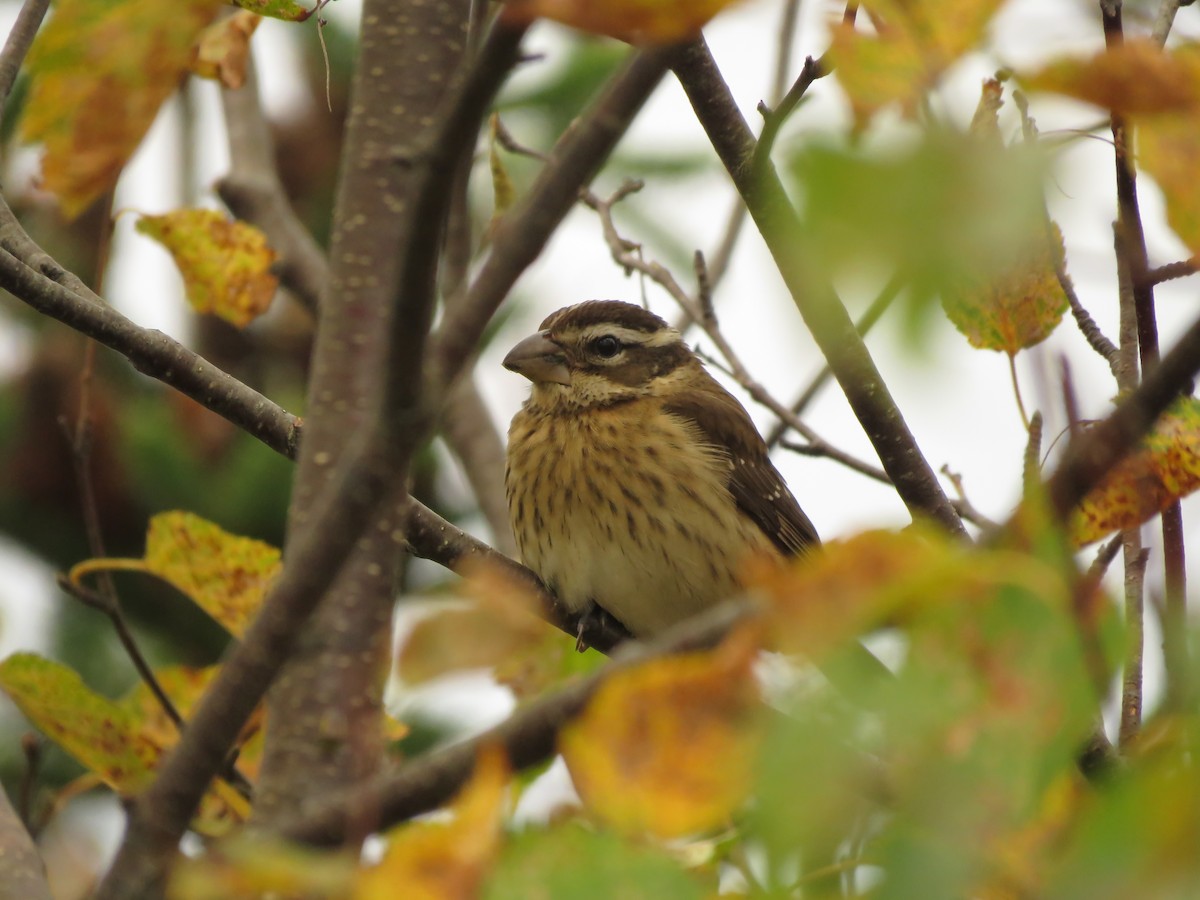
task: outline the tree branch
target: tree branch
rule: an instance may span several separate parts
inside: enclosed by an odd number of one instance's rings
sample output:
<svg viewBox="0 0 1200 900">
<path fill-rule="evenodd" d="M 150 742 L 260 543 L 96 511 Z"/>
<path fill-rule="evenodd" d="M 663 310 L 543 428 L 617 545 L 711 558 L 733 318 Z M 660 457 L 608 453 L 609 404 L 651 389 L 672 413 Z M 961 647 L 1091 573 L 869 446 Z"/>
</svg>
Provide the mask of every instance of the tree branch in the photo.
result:
<svg viewBox="0 0 1200 900">
<path fill-rule="evenodd" d="M 851 406 L 911 514 L 931 518 L 951 533 L 966 538 L 965 528 L 911 434 L 843 305 L 834 295 L 831 286 L 814 277 L 806 268 L 803 233 L 797 216 L 771 166 L 754 169 L 755 142 L 702 38 L 677 50 L 671 64 L 709 138 L 743 198 L 761 232 L 803 318 L 825 356 Z"/>
<path fill-rule="evenodd" d="M 25 0 L 8 35 L 0 55 L 0 112 L 5 109 L 19 70 L 49 7 L 49 0 Z"/>
<path fill-rule="evenodd" d="M 580 188 L 589 183 L 665 73 L 668 51 L 662 48 L 637 51 L 558 141 L 528 192 L 497 223 L 490 252 L 462 301 L 447 312 L 438 329 L 431 355 L 430 383 L 445 386 L 454 380 L 474 353 L 487 323 L 522 273 L 542 251 L 553 232 L 577 200 Z"/>
<path fill-rule="evenodd" d="M 12 807 L 4 790 L 0 787 L 0 897 L 4 900 L 52 900 L 43 862 L 32 839 Z"/>
<path fill-rule="evenodd" d="M 333 582 L 393 482 L 404 477 L 412 451 L 428 434 L 429 419 L 419 382 L 433 290 L 423 296 L 401 292 L 387 335 L 382 402 L 376 416 L 309 506 L 308 525 L 294 530 L 284 568 L 258 615 L 198 705 L 184 738 L 164 761 L 156 779 L 132 806 L 125 838 L 114 863 L 97 892 L 100 898 L 144 897 L 161 893 L 166 871 L 199 800 L 243 724 L 284 662 L 292 656 L 304 625 Z M 480 117 L 501 83 L 486 46 L 478 64 L 453 93 L 435 140 L 406 160 L 384 156 L 384 162 L 418 164 L 428 181 L 435 181 L 446 164 L 445 158 L 462 151 L 462 130 L 471 115 Z M 423 261 L 408 272 L 393 270 L 392 278 L 383 282 L 388 289 L 421 287 Z M 364 37 L 402 30 L 379 27 L 381 7 L 363 13 Z M 515 62 L 519 32 L 500 33 L 495 49 Z M 418 219 L 422 226 L 439 231 L 444 209 Z M 319 466 L 321 449 L 306 438 L 304 451 Z M 429 213 L 429 203 L 419 199 L 407 213 Z M 427 182 L 418 187 L 417 198 L 427 197 L 432 190 Z"/>
</svg>

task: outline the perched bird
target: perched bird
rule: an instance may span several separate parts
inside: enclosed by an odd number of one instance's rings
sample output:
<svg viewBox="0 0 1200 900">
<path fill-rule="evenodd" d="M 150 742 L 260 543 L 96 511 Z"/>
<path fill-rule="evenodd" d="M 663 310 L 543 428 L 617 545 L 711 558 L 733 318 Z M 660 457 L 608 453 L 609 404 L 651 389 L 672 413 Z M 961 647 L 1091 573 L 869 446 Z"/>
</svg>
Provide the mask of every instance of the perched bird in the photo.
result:
<svg viewBox="0 0 1200 900">
<path fill-rule="evenodd" d="M 816 532 L 769 458 L 766 445 L 742 405 L 710 375 L 676 330 L 654 314 L 627 302 L 605 300 L 585 302 L 556 311 L 543 321 L 539 331 L 515 345 L 502 364 L 533 382 L 531 396 L 511 422 L 507 454 L 506 491 L 515 538 L 522 560 L 573 613 L 588 614 L 596 605 L 617 619 L 635 636 L 648 637 L 736 593 L 744 561 L 752 554 L 792 556 L 820 543 Z"/>
</svg>

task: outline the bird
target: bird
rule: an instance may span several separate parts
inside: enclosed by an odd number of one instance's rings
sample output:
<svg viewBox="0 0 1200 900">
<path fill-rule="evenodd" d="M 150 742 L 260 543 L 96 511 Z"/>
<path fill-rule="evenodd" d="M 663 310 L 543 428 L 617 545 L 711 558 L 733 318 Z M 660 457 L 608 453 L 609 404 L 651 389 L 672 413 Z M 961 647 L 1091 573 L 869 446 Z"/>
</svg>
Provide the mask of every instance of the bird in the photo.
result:
<svg viewBox="0 0 1200 900">
<path fill-rule="evenodd" d="M 802 554 L 820 545 L 819 535 L 770 459 L 766 445 L 742 404 L 706 370 L 701 360 L 665 320 L 638 305 L 618 300 L 589 300 L 555 311 L 505 356 L 503 366 L 533 382 L 529 397 L 512 419 L 508 435 L 505 482 L 510 518 L 520 559 L 580 622 L 580 633 L 598 607 L 621 623 L 635 638 L 650 638 L 683 620 L 737 594 L 747 559 L 756 555 L 781 559 Z"/>
</svg>

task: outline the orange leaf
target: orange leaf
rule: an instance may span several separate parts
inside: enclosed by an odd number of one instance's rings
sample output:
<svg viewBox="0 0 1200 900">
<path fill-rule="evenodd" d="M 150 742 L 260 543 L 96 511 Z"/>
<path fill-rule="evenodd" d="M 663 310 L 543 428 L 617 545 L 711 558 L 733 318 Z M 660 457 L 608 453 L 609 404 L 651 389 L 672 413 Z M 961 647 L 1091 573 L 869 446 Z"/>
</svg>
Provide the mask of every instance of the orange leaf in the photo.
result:
<svg viewBox="0 0 1200 900">
<path fill-rule="evenodd" d="M 389 845 L 381 864 L 360 874 L 353 896 L 354 900 L 389 900 L 401 894 L 408 900 L 470 900 L 479 896 L 479 888 L 498 851 L 505 794 L 510 772 L 503 750 L 489 745 L 480 751 L 473 776 L 451 805 L 452 821 L 408 824 L 389 832 Z"/>
<path fill-rule="evenodd" d="M 868 531 L 846 539 L 825 543 L 820 554 L 809 554 L 784 567 L 772 566 L 750 576 L 753 587 L 765 594 L 769 602 L 769 622 L 773 649 L 818 660 L 856 637 L 888 623 L 898 613 L 911 604 L 925 602 L 929 584 L 944 580 L 947 571 L 961 565 L 960 558 L 940 535 L 909 528 L 902 532 Z"/>
<path fill-rule="evenodd" d="M 1175 111 L 1194 111 L 1200 108 L 1200 52 L 1194 43 L 1167 53 L 1150 40 L 1134 38 L 1087 59 L 1064 59 L 1053 62 L 1044 68 L 1020 79 L 1030 89 L 1058 93 L 1126 115 L 1160 114 Z"/>
<path fill-rule="evenodd" d="M 250 40 L 262 18 L 252 13 L 241 10 L 211 25 L 200 36 L 190 68 L 193 73 L 202 77 L 219 81 L 223 86 L 233 89 L 240 88 L 245 83 L 247 66 L 250 58 Z"/>
<path fill-rule="evenodd" d="M 1072 541 L 1079 547 L 1115 531 L 1137 526 L 1200 487 L 1200 400 L 1185 397 L 1171 407 L 1158 421 L 1154 429 L 1143 441 L 1141 447 L 1117 466 L 1085 498 L 1073 514 L 1069 529 Z"/>
<path fill-rule="evenodd" d="M 58 196 L 65 215 L 73 218 L 116 183 L 118 176 L 153 121 L 161 104 L 175 89 L 189 61 L 195 39 L 223 5 L 223 0 L 109 0 L 101 4 L 88 0 L 58 0 L 52 19 L 37 37 L 27 63 L 32 82 L 20 132 L 24 141 L 44 143 L 43 186 Z"/>
<path fill-rule="evenodd" d="M 705 24 L 735 0 L 614 0 L 604 3 L 596 3 L 591 0 L 510 0 L 503 7 L 503 16 L 513 22 L 528 22 L 538 17 L 545 17 L 582 30 L 610 36 L 633 43 L 672 43 L 696 36 Z"/>
<path fill-rule="evenodd" d="M 956 328 L 977 348 L 1003 351 L 1011 355 L 1040 343 L 1057 327 L 1070 304 L 1057 278 L 1056 267 L 1063 264 L 1065 253 L 1061 231 L 1051 223 L 1052 236 L 1035 243 L 1019 262 L 986 283 L 980 285 L 964 284 L 959 291 L 942 293 L 943 307 Z"/>
<path fill-rule="evenodd" d="M 582 799 L 597 816 L 623 831 L 671 837 L 694 833 L 721 825 L 744 800 L 752 782 L 752 768 L 760 732 L 752 716 L 758 707 L 758 692 L 751 668 L 759 650 L 755 633 L 744 628 L 735 632 L 715 651 L 656 660 L 614 673 L 599 689 L 579 718 L 560 732 L 559 746 Z"/>
<path fill-rule="evenodd" d="M 238 327 L 243 327 L 267 310 L 274 296 L 279 281 L 270 270 L 277 257 L 260 230 L 244 222 L 228 220 L 220 211 L 206 209 L 183 209 L 160 216 L 142 216 L 135 228 L 165 246 L 172 255 L 185 282 L 188 301 L 198 312 L 215 314 Z"/>
</svg>

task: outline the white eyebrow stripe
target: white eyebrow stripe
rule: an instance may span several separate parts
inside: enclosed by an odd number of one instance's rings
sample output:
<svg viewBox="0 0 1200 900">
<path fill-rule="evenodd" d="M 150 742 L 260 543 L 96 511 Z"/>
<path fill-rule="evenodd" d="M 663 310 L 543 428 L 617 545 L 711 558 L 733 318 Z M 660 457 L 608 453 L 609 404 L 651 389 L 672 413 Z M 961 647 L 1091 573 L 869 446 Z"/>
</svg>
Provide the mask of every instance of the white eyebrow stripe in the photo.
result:
<svg viewBox="0 0 1200 900">
<path fill-rule="evenodd" d="M 678 331 L 672 328 L 665 328 L 650 332 L 643 331 L 609 323 L 601 323 L 581 329 L 580 334 L 581 341 L 586 342 L 604 335 L 609 335 L 617 338 L 623 344 L 657 347 L 679 343 L 681 339 Z"/>
</svg>

